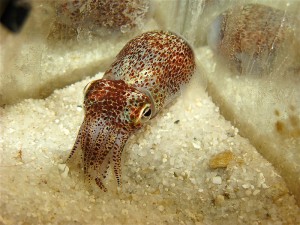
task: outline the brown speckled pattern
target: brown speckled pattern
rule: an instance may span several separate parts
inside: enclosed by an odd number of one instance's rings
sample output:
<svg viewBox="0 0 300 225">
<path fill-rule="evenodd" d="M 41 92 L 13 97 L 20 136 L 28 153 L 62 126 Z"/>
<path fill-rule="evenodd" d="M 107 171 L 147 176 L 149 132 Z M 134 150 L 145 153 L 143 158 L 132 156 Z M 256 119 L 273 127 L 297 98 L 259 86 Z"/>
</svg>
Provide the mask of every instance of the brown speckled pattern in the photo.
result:
<svg viewBox="0 0 300 225">
<path fill-rule="evenodd" d="M 68 25 L 72 27 L 92 27 L 90 28 L 105 27 L 114 29 L 118 29 L 123 26 L 134 27 L 140 19 L 144 18 L 150 6 L 148 0 L 132 0 L 128 1 L 120 0 L 63 0 L 56 2 L 56 7 L 57 19 L 63 24 Z"/>
<path fill-rule="evenodd" d="M 219 54 L 231 64 L 232 68 L 237 69 L 240 73 L 247 72 L 245 66 L 254 65 L 256 68 L 251 69 L 263 70 L 272 63 L 272 61 L 276 55 L 276 53 L 280 47 L 287 38 L 291 31 L 288 19 L 284 11 L 279 10 L 268 6 L 257 4 L 248 4 L 241 6 L 237 6 L 224 12 L 218 19 L 220 20 L 220 27 L 215 29 L 220 29 L 219 34 L 219 41 L 216 43 Z M 244 66 L 243 63 L 247 63 Z"/>
<path fill-rule="evenodd" d="M 181 38 L 170 32 L 155 31 L 145 33 L 131 40 L 121 51 L 118 55 L 116 60 L 107 71 L 104 75 L 103 79 L 92 81 L 85 89 L 85 97 L 84 101 L 85 117 L 72 150 L 67 161 L 68 162 L 72 159 L 75 154 L 79 153 L 83 162 L 84 173 L 89 182 L 94 181 L 102 190 L 107 191 L 102 181 L 106 177 L 109 164 L 113 163 L 114 173 L 119 186 L 121 183 L 121 154 L 128 138 L 132 134 L 143 126 L 148 120 L 152 118 L 179 93 L 183 85 L 189 82 L 195 70 L 195 61 L 193 52 L 189 45 Z"/>
</svg>

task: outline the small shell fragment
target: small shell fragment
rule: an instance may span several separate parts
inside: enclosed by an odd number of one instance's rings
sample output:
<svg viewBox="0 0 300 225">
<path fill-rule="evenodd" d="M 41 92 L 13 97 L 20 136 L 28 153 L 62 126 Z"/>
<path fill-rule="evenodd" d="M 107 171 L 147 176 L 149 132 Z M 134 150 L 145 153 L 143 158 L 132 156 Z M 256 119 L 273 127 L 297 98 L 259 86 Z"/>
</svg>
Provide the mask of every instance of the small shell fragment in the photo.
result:
<svg viewBox="0 0 300 225">
<path fill-rule="evenodd" d="M 212 183 L 215 184 L 219 185 L 222 184 L 222 178 L 220 176 L 216 176 L 212 178 Z"/>
<path fill-rule="evenodd" d="M 222 168 L 226 168 L 231 161 L 234 160 L 235 156 L 234 155 L 231 151 L 226 150 L 226 151 L 219 153 L 215 155 L 211 158 L 209 162 L 209 166 L 211 169 Z"/>
</svg>

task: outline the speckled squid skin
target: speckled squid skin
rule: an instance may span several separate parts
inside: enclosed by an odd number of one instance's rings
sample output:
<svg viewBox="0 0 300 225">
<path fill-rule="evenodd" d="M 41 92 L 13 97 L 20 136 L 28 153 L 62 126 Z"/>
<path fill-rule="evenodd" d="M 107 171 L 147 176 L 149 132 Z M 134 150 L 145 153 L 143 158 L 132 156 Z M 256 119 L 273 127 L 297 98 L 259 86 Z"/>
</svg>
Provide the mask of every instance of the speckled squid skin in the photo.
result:
<svg viewBox="0 0 300 225">
<path fill-rule="evenodd" d="M 208 32 L 208 42 L 217 55 L 225 61 L 226 66 L 229 65 L 230 69 L 235 70 L 241 74 L 255 73 L 262 74 L 267 72 L 277 66 L 274 60 L 287 45 L 292 43 L 286 43 L 290 38 L 293 32 L 290 19 L 285 11 L 277 9 L 261 4 L 246 4 L 244 5 L 237 5 L 227 10 L 216 18 L 216 20 L 212 23 L 210 32 Z"/>
<path fill-rule="evenodd" d="M 84 99 L 85 117 L 80 129 L 76 140 L 67 162 L 74 158 L 74 155 L 79 154 L 83 164 L 85 176 L 89 182 L 94 181 L 103 191 L 107 191 L 103 183 L 103 179 L 106 178 L 108 167 L 112 162 L 115 176 L 119 185 L 121 185 L 121 157 L 123 149 L 129 137 L 136 131 L 157 114 L 160 110 L 174 99 L 179 93 L 182 87 L 190 81 L 195 69 L 195 61 L 193 51 L 186 41 L 171 32 L 157 31 L 145 33 L 135 38 L 126 44 L 110 67 L 101 79 L 93 81 L 86 86 Z"/>
</svg>

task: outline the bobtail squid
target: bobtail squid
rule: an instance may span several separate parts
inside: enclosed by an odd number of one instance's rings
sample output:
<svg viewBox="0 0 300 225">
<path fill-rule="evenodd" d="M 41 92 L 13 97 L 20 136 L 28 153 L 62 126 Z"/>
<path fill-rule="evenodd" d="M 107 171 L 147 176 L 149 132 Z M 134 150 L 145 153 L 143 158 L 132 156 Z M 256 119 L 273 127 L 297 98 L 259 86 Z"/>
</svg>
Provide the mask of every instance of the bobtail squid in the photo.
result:
<svg viewBox="0 0 300 225">
<path fill-rule="evenodd" d="M 286 61 L 287 52 L 293 52 L 290 46 L 293 46 L 294 38 L 293 18 L 285 11 L 264 5 L 255 3 L 235 6 L 227 10 L 218 16 L 211 24 L 207 37 L 208 44 L 212 49 L 217 57 L 218 61 L 224 62 L 227 67 L 234 72 L 245 75 L 250 74 L 258 74 L 262 75 L 276 71 L 277 74 L 279 67 L 286 67 L 290 62 Z"/>
<path fill-rule="evenodd" d="M 83 165 L 83 174 L 90 184 L 93 180 L 103 191 L 107 191 L 102 180 L 106 178 L 109 165 L 112 164 L 115 177 L 119 186 L 121 185 L 121 158 L 124 147 L 129 137 L 151 119 L 156 116 L 158 112 L 173 100 L 180 92 L 183 86 L 189 82 L 195 70 L 195 57 L 192 49 L 185 40 L 171 32 L 159 31 L 151 31 L 143 34 L 129 41 L 116 57 L 116 59 L 105 73 L 102 79 L 96 80 L 89 83 L 84 90 L 84 104 L 85 116 L 74 145 L 68 158 L 67 163 L 74 159 L 80 158 Z"/>
</svg>

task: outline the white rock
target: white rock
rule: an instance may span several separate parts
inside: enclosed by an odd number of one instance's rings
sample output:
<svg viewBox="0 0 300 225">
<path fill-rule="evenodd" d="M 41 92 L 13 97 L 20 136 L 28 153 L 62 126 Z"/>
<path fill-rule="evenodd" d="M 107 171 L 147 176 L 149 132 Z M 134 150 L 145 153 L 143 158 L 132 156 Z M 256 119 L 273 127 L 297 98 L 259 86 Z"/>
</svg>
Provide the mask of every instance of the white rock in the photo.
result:
<svg viewBox="0 0 300 225">
<path fill-rule="evenodd" d="M 68 176 L 69 168 L 70 167 L 66 166 L 64 172 L 60 175 L 64 178 L 66 178 Z"/>
<path fill-rule="evenodd" d="M 260 190 L 254 190 L 253 193 L 254 197 L 255 196 L 260 193 Z"/>
<path fill-rule="evenodd" d="M 66 164 L 58 164 L 58 168 L 60 171 L 64 171 L 66 167 Z"/>
<path fill-rule="evenodd" d="M 222 178 L 220 176 L 216 176 L 212 178 L 212 183 L 214 184 L 218 184 L 218 185 L 222 184 Z"/>
<path fill-rule="evenodd" d="M 159 211 L 162 211 L 160 212 L 164 211 L 164 206 L 160 205 L 161 206 L 158 206 Z"/>
<path fill-rule="evenodd" d="M 192 143 L 194 148 L 196 149 L 200 149 L 200 145 L 194 142 Z"/>
<path fill-rule="evenodd" d="M 243 184 L 242 186 L 245 190 L 246 189 L 250 188 L 250 184 L 246 183 L 247 184 Z"/>
</svg>

